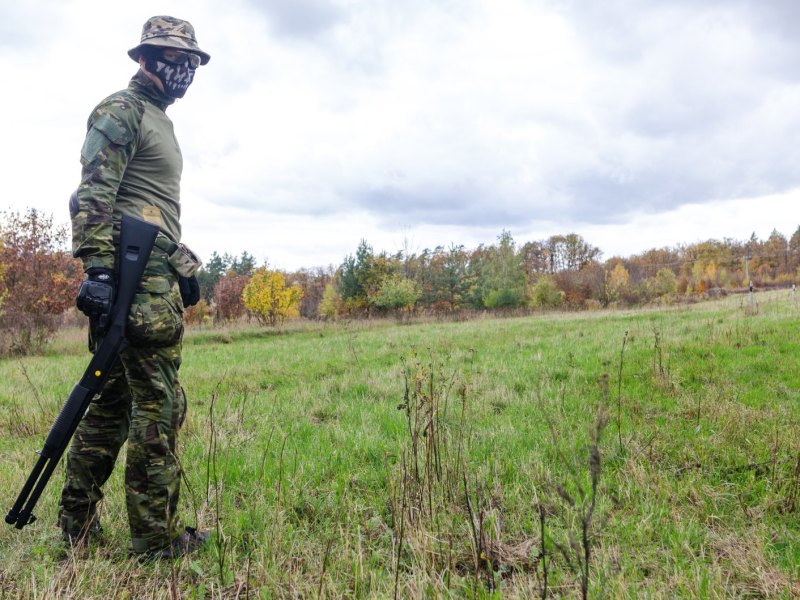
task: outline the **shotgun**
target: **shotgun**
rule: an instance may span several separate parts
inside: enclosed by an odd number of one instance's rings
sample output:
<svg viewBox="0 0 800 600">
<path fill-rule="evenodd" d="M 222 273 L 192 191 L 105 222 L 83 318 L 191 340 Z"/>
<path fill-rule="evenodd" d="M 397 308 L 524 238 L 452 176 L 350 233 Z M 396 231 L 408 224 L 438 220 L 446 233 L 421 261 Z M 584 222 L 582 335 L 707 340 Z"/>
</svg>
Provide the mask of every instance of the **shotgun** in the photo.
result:
<svg viewBox="0 0 800 600">
<path fill-rule="evenodd" d="M 111 310 L 110 322 L 82 378 L 74 387 L 49 432 L 37 461 L 12 508 L 5 517 L 6 522 L 20 529 L 36 520 L 32 512 L 37 502 L 94 396 L 102 390 L 110 371 L 128 344 L 124 336 L 129 310 L 160 228 L 154 225 L 123 214 L 120 231 L 117 296 Z"/>
</svg>

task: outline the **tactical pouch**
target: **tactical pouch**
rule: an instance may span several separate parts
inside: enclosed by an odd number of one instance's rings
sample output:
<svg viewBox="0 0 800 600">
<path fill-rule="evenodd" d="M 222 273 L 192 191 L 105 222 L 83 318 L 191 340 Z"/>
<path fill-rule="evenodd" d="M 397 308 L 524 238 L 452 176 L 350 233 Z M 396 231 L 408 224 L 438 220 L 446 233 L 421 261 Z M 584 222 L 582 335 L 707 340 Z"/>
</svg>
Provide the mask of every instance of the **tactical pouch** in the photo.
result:
<svg viewBox="0 0 800 600">
<path fill-rule="evenodd" d="M 177 244 L 177 248 L 168 255 L 168 263 L 178 275 L 188 278 L 195 274 L 202 264 L 200 260 L 194 253 L 194 252 L 185 245 L 181 244 Z"/>
</svg>

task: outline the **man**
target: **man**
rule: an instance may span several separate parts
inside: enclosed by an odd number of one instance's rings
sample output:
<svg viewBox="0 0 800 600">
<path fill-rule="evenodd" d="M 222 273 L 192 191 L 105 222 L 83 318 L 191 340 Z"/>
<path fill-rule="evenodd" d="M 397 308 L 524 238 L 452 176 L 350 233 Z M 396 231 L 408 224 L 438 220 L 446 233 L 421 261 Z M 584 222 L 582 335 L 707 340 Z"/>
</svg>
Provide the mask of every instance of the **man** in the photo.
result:
<svg viewBox="0 0 800 600">
<path fill-rule="evenodd" d="M 96 508 L 103 495 L 101 488 L 110 475 L 122 444 L 128 442 L 125 477 L 126 499 L 133 551 L 147 557 L 170 558 L 194 551 L 206 540 L 208 534 L 182 525 L 177 513 L 181 468 L 176 456 L 176 435 L 185 418 L 186 399 L 177 377 L 181 359 L 184 308 L 199 301 L 200 293 L 194 273 L 201 263 L 181 242 L 179 190 L 183 159 L 165 108 L 184 95 L 200 65 L 205 65 L 211 57 L 199 48 L 193 27 L 188 22 L 168 16 L 155 16 L 144 24 L 140 44 L 127 53 L 141 67 L 125 89 L 109 96 L 96 107 L 89 118 L 87 135 L 81 153 L 82 181 L 70 200 L 74 257 L 82 259 L 86 276 L 77 298 L 77 306 L 90 317 L 89 345 L 94 351 L 106 320 L 90 297 L 88 287 L 96 293 L 98 284 L 113 298 L 115 283 L 116 248 L 123 213 L 157 224 L 160 231 L 129 313 L 126 334 L 130 346 L 123 351 L 102 392 L 95 397 L 75 434 L 66 459 L 66 479 L 60 504 L 59 523 L 65 540 L 72 544 L 101 532 Z"/>
</svg>

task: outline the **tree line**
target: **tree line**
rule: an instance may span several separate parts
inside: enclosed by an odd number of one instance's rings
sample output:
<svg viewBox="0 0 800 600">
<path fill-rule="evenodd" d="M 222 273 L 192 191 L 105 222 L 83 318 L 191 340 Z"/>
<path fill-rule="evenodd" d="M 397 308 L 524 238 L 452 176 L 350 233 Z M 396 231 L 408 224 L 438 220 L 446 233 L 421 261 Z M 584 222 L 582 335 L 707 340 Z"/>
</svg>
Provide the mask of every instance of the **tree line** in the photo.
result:
<svg viewBox="0 0 800 600">
<path fill-rule="evenodd" d="M 284 273 L 287 282 L 302 290 L 297 312 L 305 318 L 366 317 L 417 313 L 450 314 L 458 311 L 563 308 L 573 310 L 679 302 L 740 290 L 793 284 L 800 274 L 800 226 L 789 239 L 775 229 L 765 241 L 754 235 L 743 241 L 728 238 L 652 249 L 627 257 L 615 256 L 602 261 L 602 251 L 574 232 L 519 244 L 504 230 L 493 244 L 468 249 L 462 245 L 439 246 L 419 252 L 377 252 L 363 239 L 353 254 L 347 255 L 339 265 Z M 238 318 L 247 312 L 245 307 L 232 301 L 256 264 L 247 252 L 238 257 L 214 254 L 199 275 L 209 306 L 214 306 L 218 319 Z"/>
<path fill-rule="evenodd" d="M 788 238 L 775 229 L 765 241 L 753 234 L 748 240 L 723 239 L 651 249 L 631 256 L 603 259 L 601 250 L 574 232 L 518 244 L 508 231 L 501 232 L 494 243 L 470 249 L 455 244 L 419 251 L 376 252 L 365 239 L 337 265 L 289 272 L 259 264 L 247 251 L 238 256 L 213 252 L 198 273 L 203 300 L 185 314 L 188 324 L 216 324 L 248 318 L 273 326 L 293 317 L 334 319 L 419 314 L 447 315 L 473 311 L 564 309 L 572 310 L 678 302 L 732 291 L 794 284 L 800 274 L 800 227 Z M 27 352 L 42 346 L 73 312 L 74 298 L 82 277 L 81 265 L 68 252 L 68 230 L 33 208 L 22 214 L 0 212 L 0 353 Z"/>
</svg>

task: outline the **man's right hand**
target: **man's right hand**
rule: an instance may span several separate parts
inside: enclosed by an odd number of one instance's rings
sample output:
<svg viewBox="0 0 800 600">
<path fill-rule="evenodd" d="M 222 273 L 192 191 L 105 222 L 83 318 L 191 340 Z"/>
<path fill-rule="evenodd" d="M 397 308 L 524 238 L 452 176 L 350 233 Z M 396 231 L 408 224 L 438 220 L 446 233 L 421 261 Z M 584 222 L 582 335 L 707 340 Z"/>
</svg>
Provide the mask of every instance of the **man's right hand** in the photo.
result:
<svg viewBox="0 0 800 600">
<path fill-rule="evenodd" d="M 179 287 L 183 305 L 186 308 L 198 304 L 201 298 L 199 282 L 193 274 L 191 277 L 179 277 Z"/>
<path fill-rule="evenodd" d="M 81 285 L 76 301 L 77 308 L 89 317 L 91 326 L 97 333 L 102 334 L 107 328 L 110 323 L 111 310 L 113 305 L 115 288 L 114 275 L 110 269 L 100 268 L 92 268 L 87 271 L 87 277 Z"/>
</svg>

